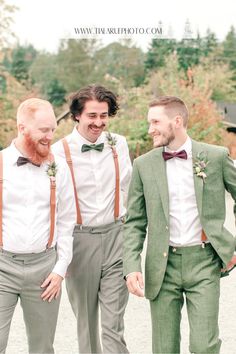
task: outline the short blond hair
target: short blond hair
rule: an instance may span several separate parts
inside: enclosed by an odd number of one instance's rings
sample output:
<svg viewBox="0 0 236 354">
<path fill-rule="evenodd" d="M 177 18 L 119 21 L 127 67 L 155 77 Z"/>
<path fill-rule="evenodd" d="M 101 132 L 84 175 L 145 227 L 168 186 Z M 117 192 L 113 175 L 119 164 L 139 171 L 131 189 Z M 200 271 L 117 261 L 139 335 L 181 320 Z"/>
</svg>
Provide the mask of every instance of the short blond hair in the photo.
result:
<svg viewBox="0 0 236 354">
<path fill-rule="evenodd" d="M 53 108 L 51 104 L 47 101 L 42 99 L 36 98 L 29 98 L 22 102 L 18 108 L 17 113 L 17 125 L 21 123 L 25 120 L 26 117 L 33 117 L 34 113 L 41 108 L 45 107 L 46 108 L 51 108 L 53 111 Z"/>
<path fill-rule="evenodd" d="M 183 123 L 186 128 L 187 125 L 189 116 L 187 107 L 183 100 L 182 101 L 179 97 L 173 96 L 160 96 L 155 99 L 149 104 L 149 107 L 161 106 L 165 107 L 165 109 L 170 116 L 169 118 L 172 118 L 174 114 L 175 115 L 180 115 L 183 119 Z"/>
</svg>

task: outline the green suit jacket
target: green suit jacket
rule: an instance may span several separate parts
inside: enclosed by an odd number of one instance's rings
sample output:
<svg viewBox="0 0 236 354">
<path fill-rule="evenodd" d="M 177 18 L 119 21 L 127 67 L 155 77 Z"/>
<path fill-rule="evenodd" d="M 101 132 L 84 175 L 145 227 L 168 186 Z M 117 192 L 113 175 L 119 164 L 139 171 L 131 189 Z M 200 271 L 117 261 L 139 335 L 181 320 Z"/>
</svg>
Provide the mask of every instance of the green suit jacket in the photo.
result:
<svg viewBox="0 0 236 354">
<path fill-rule="evenodd" d="M 147 298 L 154 299 L 158 294 L 162 284 L 168 259 L 169 239 L 169 198 L 166 171 L 166 163 L 162 156 L 163 148 L 157 148 L 138 158 L 134 162 L 133 170 L 128 199 L 128 208 L 127 217 L 124 229 L 124 250 L 123 254 L 124 270 L 124 275 L 134 272 L 141 271 L 141 254 L 144 241 L 147 234 L 147 250 L 145 264 L 145 294 Z M 208 239 L 221 259 L 224 267 L 229 262 L 232 257 L 235 250 L 235 238 L 223 225 L 225 221 L 225 190 L 229 191 L 236 202 L 236 169 L 225 148 L 198 142 L 192 140 L 192 145 L 193 163 L 196 158 L 198 153 L 204 152 L 209 162 L 205 170 L 207 177 L 204 183 L 202 178 L 194 174 L 194 182 L 197 205 L 201 224 Z M 236 213 L 236 204 L 234 207 L 234 213 Z"/>
</svg>

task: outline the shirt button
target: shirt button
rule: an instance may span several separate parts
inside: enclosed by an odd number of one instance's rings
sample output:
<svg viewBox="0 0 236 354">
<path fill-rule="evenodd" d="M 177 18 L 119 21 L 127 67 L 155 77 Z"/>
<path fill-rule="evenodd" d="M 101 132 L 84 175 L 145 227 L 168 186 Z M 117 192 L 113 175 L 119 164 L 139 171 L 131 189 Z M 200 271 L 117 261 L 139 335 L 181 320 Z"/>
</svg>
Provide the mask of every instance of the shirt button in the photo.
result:
<svg viewBox="0 0 236 354">
<path fill-rule="evenodd" d="M 163 254 L 164 257 L 167 257 L 167 253 L 165 251 Z"/>
</svg>

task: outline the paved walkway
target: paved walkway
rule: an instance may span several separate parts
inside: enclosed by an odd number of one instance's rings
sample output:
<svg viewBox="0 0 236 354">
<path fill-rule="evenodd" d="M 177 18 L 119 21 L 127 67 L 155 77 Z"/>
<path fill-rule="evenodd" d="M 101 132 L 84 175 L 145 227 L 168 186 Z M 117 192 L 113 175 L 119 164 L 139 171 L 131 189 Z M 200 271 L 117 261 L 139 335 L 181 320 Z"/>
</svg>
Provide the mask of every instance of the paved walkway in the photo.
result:
<svg viewBox="0 0 236 354">
<path fill-rule="evenodd" d="M 130 352 L 137 354 L 151 353 L 151 332 L 150 323 L 149 304 L 147 300 L 130 296 L 125 318 L 126 330 L 126 339 Z M 236 313 L 236 270 L 229 276 L 221 280 L 221 289 L 220 326 L 220 336 L 223 342 L 222 347 L 221 354 L 236 354 L 236 323 L 235 319 Z M 78 353 L 76 335 L 76 324 L 64 288 L 62 299 L 55 342 L 55 350 L 56 354 L 70 354 Z M 25 331 L 22 316 L 22 311 L 18 304 L 14 317 L 11 329 L 7 354 L 27 353 L 27 347 Z M 189 353 L 188 348 L 188 336 L 189 332 L 185 308 L 183 312 L 182 329 L 182 349 L 181 353 L 185 354 Z M 227 196 L 227 219 L 226 224 L 227 228 L 235 234 L 234 219 L 232 211 L 232 201 Z"/>
</svg>

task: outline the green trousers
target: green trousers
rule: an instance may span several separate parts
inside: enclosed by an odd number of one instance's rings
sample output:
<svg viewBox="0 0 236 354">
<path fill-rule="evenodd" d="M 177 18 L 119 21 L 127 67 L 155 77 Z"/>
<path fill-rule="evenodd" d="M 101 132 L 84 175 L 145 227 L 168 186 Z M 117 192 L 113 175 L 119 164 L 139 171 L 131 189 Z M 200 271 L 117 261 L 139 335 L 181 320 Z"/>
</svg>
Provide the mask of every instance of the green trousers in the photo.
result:
<svg viewBox="0 0 236 354">
<path fill-rule="evenodd" d="M 190 331 L 189 348 L 190 352 L 198 354 L 219 353 L 221 342 L 219 338 L 218 320 L 220 287 L 220 277 L 221 261 L 211 245 L 208 243 L 204 249 L 200 246 L 180 247 L 180 248 L 169 247 L 168 261 L 164 280 L 160 291 L 157 297 L 150 302 L 152 323 L 153 353 L 180 353 L 180 331 L 181 311 L 184 301 L 184 294 L 185 294 Z"/>
</svg>

